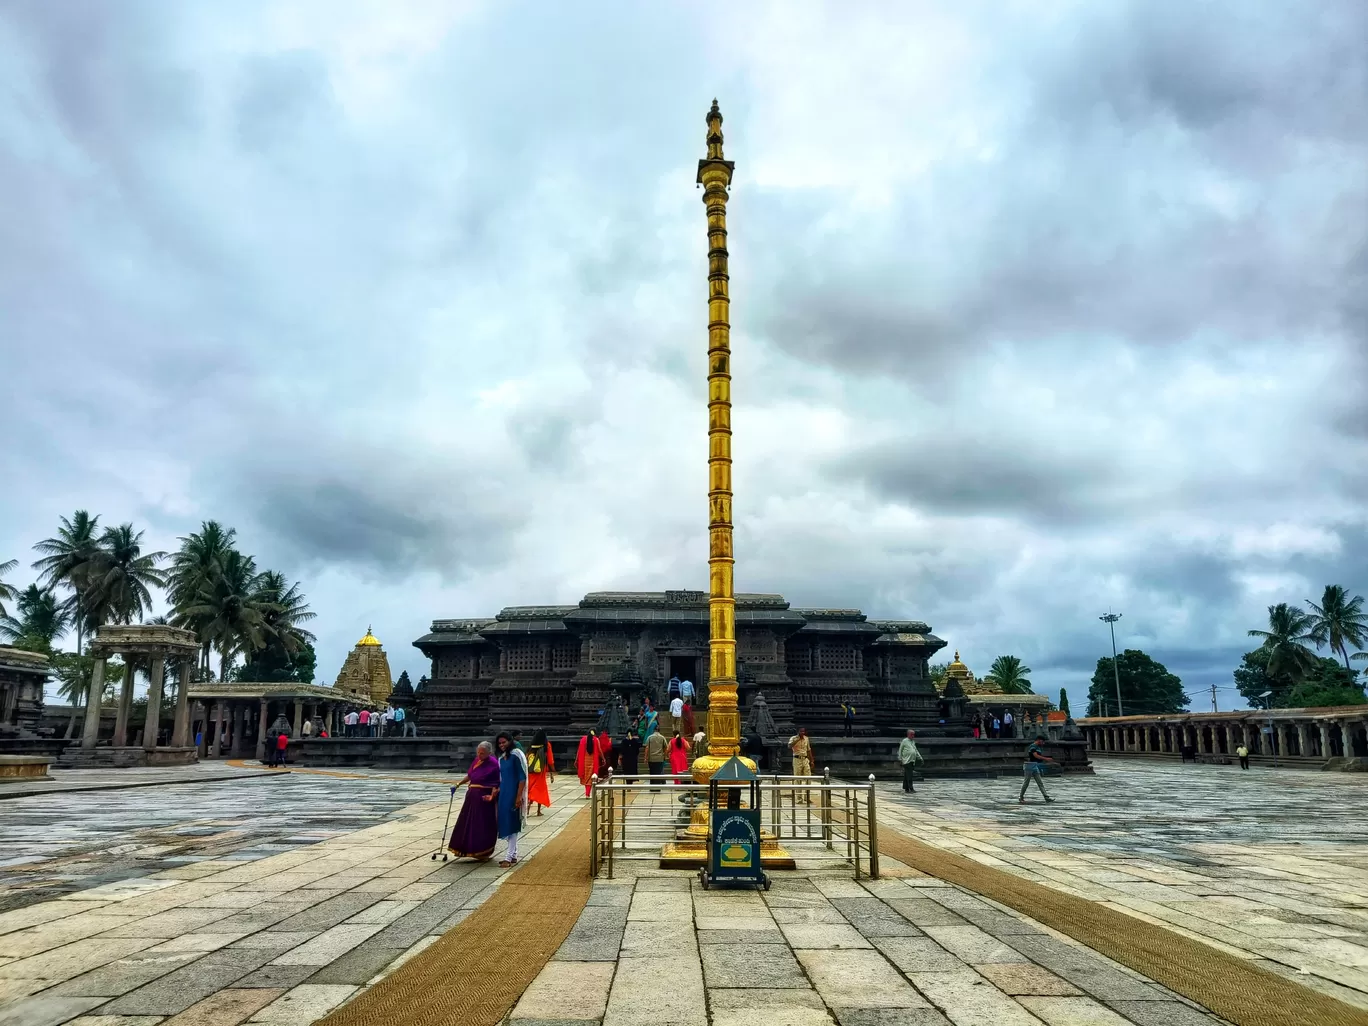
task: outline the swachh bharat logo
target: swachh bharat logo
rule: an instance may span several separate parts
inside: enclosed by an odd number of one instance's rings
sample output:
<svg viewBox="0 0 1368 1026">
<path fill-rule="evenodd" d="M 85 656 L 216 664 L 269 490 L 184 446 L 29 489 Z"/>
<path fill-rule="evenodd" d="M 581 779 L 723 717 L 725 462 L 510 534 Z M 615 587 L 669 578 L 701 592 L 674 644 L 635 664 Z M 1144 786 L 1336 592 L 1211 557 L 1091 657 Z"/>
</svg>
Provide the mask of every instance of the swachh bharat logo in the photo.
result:
<svg viewBox="0 0 1368 1026">
<path fill-rule="evenodd" d="M 754 857 L 758 839 L 754 827 L 745 816 L 732 816 L 723 820 L 718 829 L 719 861 L 720 868 L 737 869 L 748 869 L 754 866 Z"/>
</svg>

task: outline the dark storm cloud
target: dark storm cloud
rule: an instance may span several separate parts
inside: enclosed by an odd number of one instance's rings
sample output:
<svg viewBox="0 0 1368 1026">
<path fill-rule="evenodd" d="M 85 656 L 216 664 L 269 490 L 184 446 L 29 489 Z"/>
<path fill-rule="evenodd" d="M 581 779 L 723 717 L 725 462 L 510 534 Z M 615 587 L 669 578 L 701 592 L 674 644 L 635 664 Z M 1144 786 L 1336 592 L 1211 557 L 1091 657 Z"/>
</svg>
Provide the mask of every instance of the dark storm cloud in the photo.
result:
<svg viewBox="0 0 1368 1026">
<path fill-rule="evenodd" d="M 505 511 L 500 514 L 465 495 L 460 488 L 433 487 L 416 468 L 408 474 L 366 474 L 361 481 L 355 467 L 313 466 L 255 476 L 251 481 L 256 489 L 244 505 L 246 514 L 274 539 L 274 545 L 316 572 L 322 568 L 345 566 L 395 579 L 429 570 L 452 582 L 507 561 L 520 518 Z"/>
<path fill-rule="evenodd" d="M 828 464 L 827 472 L 841 479 L 862 481 L 880 497 L 910 504 L 922 510 L 955 514 L 1012 514 L 1061 523 L 1089 519 L 1106 510 L 1118 510 L 1127 502 L 1126 490 L 1116 468 L 1100 454 L 1081 453 L 1065 461 L 1057 453 L 1033 451 L 1012 437 L 985 438 L 971 427 L 964 431 L 859 449 Z"/>
<path fill-rule="evenodd" d="M 1200 333 L 1224 332 L 1236 338 L 1297 340 L 1323 333 L 1363 332 L 1361 256 L 1367 235 L 1368 183 L 1362 170 L 1368 157 L 1368 7 L 1353 1 L 1325 6 L 1318 17 L 1292 6 L 1207 5 L 1127 4 L 1124 17 L 1085 13 L 1066 33 L 1024 47 L 1011 81 L 1026 97 L 991 159 L 953 158 L 914 178 L 889 210 L 865 217 L 853 211 L 843 233 L 822 220 L 816 259 L 794 261 L 785 252 L 762 255 L 763 305 L 755 316 L 763 333 L 786 352 L 833 366 L 939 383 L 965 352 L 993 343 L 1047 348 L 1060 338 L 1111 337 L 1148 345 L 1184 344 Z M 761 197 L 756 215 L 773 231 L 803 214 L 787 197 Z"/>
</svg>

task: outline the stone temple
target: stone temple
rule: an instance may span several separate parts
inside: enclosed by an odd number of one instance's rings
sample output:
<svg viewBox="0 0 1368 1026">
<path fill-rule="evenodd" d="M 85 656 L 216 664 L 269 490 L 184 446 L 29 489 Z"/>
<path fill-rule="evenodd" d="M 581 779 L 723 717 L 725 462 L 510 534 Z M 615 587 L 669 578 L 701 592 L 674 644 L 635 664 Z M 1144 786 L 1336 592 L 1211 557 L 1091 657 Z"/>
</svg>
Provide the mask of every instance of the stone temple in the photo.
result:
<svg viewBox="0 0 1368 1026">
<path fill-rule="evenodd" d="M 707 707 L 709 623 L 708 594 L 702 591 L 592 592 L 575 605 L 507 607 L 492 618 L 434 620 L 431 632 L 413 642 L 432 663 L 430 677 L 420 689 L 418 717 L 424 735 L 472 736 L 487 733 L 490 728 L 545 729 L 553 734 L 577 732 L 595 725 L 616 683 L 662 698 L 670 676 L 690 679 L 699 687 L 698 707 Z M 898 735 L 911 726 L 934 737 L 947 714 L 928 674 L 929 659 L 946 644 L 919 621 L 873 620 L 857 609 L 797 609 L 778 594 L 736 595 L 740 704 L 743 720 L 755 694 L 761 693 L 781 733 L 801 724 L 817 735 L 842 733 L 842 701 L 855 704 L 858 736 Z"/>
<path fill-rule="evenodd" d="M 381 644 L 368 627 L 366 634 L 359 640 L 347 656 L 334 684 L 335 688 L 355 697 L 363 703 L 382 704 L 388 700 L 393 688 L 393 682 L 387 656 Z"/>
</svg>

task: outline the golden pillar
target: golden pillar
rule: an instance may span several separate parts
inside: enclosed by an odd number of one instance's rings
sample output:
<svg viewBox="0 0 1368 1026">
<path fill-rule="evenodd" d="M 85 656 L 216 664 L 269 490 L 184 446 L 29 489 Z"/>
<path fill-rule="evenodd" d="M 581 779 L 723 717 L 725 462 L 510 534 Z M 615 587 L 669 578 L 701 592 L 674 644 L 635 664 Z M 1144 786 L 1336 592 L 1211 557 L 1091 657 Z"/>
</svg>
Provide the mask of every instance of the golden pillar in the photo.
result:
<svg viewBox="0 0 1368 1026">
<path fill-rule="evenodd" d="M 709 472 L 709 645 L 708 718 L 709 752 L 692 763 L 692 778 L 704 785 L 722 764 L 735 755 L 754 771 L 756 763 L 740 755 L 740 722 L 737 700 L 735 608 L 731 460 L 730 340 L 726 206 L 734 165 L 723 156 L 722 116 L 715 99 L 707 116 L 707 155 L 699 162 L 697 182 L 703 186 L 709 242 L 708 405 Z M 660 865 L 665 868 L 693 867 L 706 863 L 710 818 L 708 808 L 694 807 L 688 827 L 674 841 L 663 846 Z M 762 830 L 761 863 L 768 868 L 794 868 L 793 856 L 778 846 L 771 834 Z"/>
<path fill-rule="evenodd" d="M 691 775 L 702 784 L 718 767 L 740 750 L 740 726 L 737 698 L 732 490 L 730 341 L 726 207 L 734 166 L 723 154 L 722 116 L 715 99 L 707 116 L 706 156 L 699 161 L 697 181 L 703 188 L 709 245 L 708 299 L 709 583 L 709 647 L 708 716 L 709 752 L 694 762 Z"/>
</svg>

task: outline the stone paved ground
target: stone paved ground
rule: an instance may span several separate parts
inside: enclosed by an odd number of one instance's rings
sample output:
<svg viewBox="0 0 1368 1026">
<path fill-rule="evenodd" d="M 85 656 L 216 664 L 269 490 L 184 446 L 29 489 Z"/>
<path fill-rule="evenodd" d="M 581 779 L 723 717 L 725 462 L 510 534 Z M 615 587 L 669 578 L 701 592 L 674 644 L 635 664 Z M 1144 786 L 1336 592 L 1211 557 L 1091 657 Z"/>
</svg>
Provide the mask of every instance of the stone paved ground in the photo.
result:
<svg viewBox="0 0 1368 1026">
<path fill-rule="evenodd" d="M 565 1026 L 601 1022 L 603 1026 L 877 1026 L 1211 1026 L 1220 1020 L 1150 981 L 1005 908 L 902 867 L 897 877 L 856 883 L 847 872 L 778 873 L 770 892 L 704 891 L 689 875 L 652 870 L 646 862 L 622 865 L 626 880 L 599 881 L 573 932 L 509 1014 L 510 1026 Z"/>
<path fill-rule="evenodd" d="M 881 819 L 919 839 L 1196 937 L 1352 1004 L 1368 1009 L 1368 831 L 1364 825 L 1368 780 L 1365 775 L 1114 760 L 1099 760 L 1096 776 L 1052 778 L 1046 782 L 1057 803 L 1017 805 L 1020 781 L 926 781 L 915 797 L 905 797 L 897 786 L 885 786 Z"/>
<path fill-rule="evenodd" d="M 350 998 L 470 913 L 504 877 L 495 866 L 429 860 L 445 815 L 446 775 L 298 774 L 267 780 L 183 785 L 0 801 L 0 845 L 11 860 L 0 872 L 0 974 L 0 1026 L 238 1026 L 303 1026 Z M 661 872 L 648 862 L 619 864 L 617 881 L 600 881 L 573 934 L 510 1014 L 520 1026 L 568 1022 L 865 1026 L 991 1023 L 1061 1026 L 1189 1026 L 1217 1021 L 1160 987 L 1016 913 L 887 861 L 884 880 L 861 883 L 825 868 L 778 875 L 770 893 L 701 892 L 688 874 Z M 1354 776 L 1111 762 L 1091 778 L 1051 779 L 1056 805 L 1017 806 L 1014 781 L 926 782 L 915 799 L 883 787 L 880 820 L 936 845 L 1206 939 L 1347 1000 L 1368 1005 L 1368 905 L 1361 809 L 1368 781 Z M 532 822 L 531 851 L 581 807 L 575 782 L 562 777 L 555 814 Z"/>
<path fill-rule="evenodd" d="M 430 860 L 446 816 L 449 775 L 410 779 L 297 773 L 276 780 L 132 789 L 0 802 L 6 849 L 22 850 L 0 877 L 0 896 L 11 910 L 0 913 L 0 1024 L 7 1026 L 149 1026 L 167 1020 L 177 1026 L 232 1026 L 243 1021 L 278 1026 L 309 1023 L 370 984 L 477 908 L 507 875 L 494 864 Z M 530 856 L 577 811 L 575 780 L 560 779 L 553 812 L 531 820 L 522 849 Z"/>
</svg>

